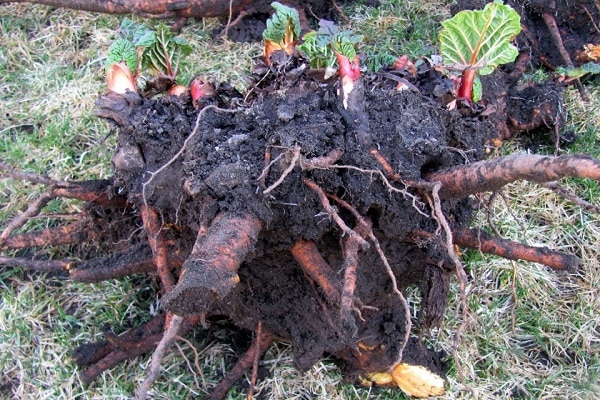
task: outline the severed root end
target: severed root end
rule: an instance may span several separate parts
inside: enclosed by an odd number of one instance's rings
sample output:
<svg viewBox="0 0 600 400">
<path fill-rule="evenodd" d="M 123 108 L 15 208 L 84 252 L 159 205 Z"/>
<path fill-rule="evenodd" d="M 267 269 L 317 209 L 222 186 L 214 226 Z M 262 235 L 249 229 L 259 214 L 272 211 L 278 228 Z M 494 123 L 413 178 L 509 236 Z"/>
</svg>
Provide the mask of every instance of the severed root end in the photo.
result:
<svg viewBox="0 0 600 400">
<path fill-rule="evenodd" d="M 212 303 L 217 300 L 222 299 L 238 284 L 239 280 L 237 273 L 239 267 L 253 247 L 258 237 L 261 227 L 261 221 L 251 215 L 247 215 L 239 217 L 225 214 L 218 216 L 205 235 L 199 233 L 192 252 L 183 265 L 183 269 L 176 286 L 163 297 L 163 304 L 166 309 L 178 315 L 187 315 L 203 313 L 209 310 Z"/>
</svg>

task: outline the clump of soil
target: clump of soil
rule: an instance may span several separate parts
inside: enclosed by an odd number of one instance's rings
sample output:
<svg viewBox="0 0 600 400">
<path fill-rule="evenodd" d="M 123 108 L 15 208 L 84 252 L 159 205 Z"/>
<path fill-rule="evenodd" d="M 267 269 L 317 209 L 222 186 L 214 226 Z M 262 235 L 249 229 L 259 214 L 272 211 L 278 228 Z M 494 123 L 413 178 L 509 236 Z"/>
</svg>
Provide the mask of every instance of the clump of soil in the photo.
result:
<svg viewBox="0 0 600 400">
<path fill-rule="evenodd" d="M 329 299 L 296 261 L 289 250 L 300 241 L 313 241 L 330 269 L 329 274 L 339 288 L 344 280 L 344 242 L 348 237 L 325 211 L 319 196 L 302 182 L 309 178 L 325 192 L 349 203 L 358 213 L 368 219 L 402 291 L 411 286 L 419 288 L 422 298 L 422 324 L 430 326 L 442 318 L 447 300 L 449 274 L 454 268 L 435 233 L 438 226 L 415 192 L 383 180 L 377 173 L 382 167 L 370 153 L 353 122 L 347 119 L 334 88 L 302 76 L 293 82 L 280 83 L 280 89 L 263 93 L 250 104 L 231 112 L 231 94 L 218 95 L 213 102 L 227 109 L 208 108 L 198 113 L 185 99 L 166 97 L 156 100 L 129 96 L 130 107 L 121 105 L 126 99 L 102 99 L 100 113 L 120 122 L 119 145 L 115 158 L 115 186 L 129 194 L 131 203 L 147 204 L 161 212 L 163 224 L 185 233 L 191 250 L 194 235 L 207 228 L 218 214 L 252 215 L 262 222 L 263 229 L 238 270 L 239 282 L 228 294 L 200 301 L 189 291 L 167 297 L 166 308 L 180 315 L 204 313 L 206 317 L 225 315 L 244 329 L 256 329 L 258 322 L 276 337 L 293 342 L 296 366 L 302 370 L 309 368 L 327 352 L 343 360 L 351 377 L 366 371 L 384 371 L 397 360 L 407 327 L 404 310 L 375 246 L 360 251 L 352 316 L 341 314 L 339 299 Z M 367 80 L 363 100 L 370 139 L 398 173 L 408 180 L 418 180 L 425 172 L 480 159 L 486 155 L 486 144 L 497 136 L 493 124 L 485 118 L 465 118 L 457 111 L 447 111 L 431 99 L 409 91 L 401 92 Z M 404 361 L 426 366 L 443 376 L 440 356 L 411 340 L 404 352 Z M 454 226 L 466 226 L 472 213 L 469 200 L 446 201 L 442 207 Z M 337 151 L 341 155 L 329 165 L 310 169 L 311 161 L 326 157 Z M 360 223 L 352 213 L 337 203 L 338 214 L 351 227 Z M 296 153 L 302 161 L 277 185 Z M 186 142 L 183 154 L 171 162 Z"/>
</svg>

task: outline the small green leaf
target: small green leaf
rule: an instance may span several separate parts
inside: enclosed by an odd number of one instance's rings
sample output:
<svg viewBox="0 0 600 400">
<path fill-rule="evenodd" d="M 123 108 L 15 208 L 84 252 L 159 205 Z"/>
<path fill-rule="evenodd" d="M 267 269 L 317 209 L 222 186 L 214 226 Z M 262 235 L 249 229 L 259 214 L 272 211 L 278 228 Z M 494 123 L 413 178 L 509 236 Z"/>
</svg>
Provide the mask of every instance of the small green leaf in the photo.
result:
<svg viewBox="0 0 600 400">
<path fill-rule="evenodd" d="M 106 68 L 110 68 L 112 64 L 120 63 L 121 62 L 125 62 L 130 71 L 135 71 L 137 67 L 138 61 L 138 55 L 135 46 L 128 39 L 119 38 L 109 47 L 107 59 L 105 64 Z"/>
<path fill-rule="evenodd" d="M 154 70 L 157 73 L 176 78 L 179 64 L 182 58 L 190 54 L 192 50 L 191 46 L 183 38 L 174 37 L 169 28 L 161 23 L 158 27 L 155 35 L 155 40 L 153 44 L 145 49 L 142 56 L 142 68 Z"/>
<path fill-rule="evenodd" d="M 518 54 L 518 49 L 510 43 L 513 38 L 521 32 L 520 15 L 509 6 L 504 5 L 501 1 L 497 0 L 492 3 L 487 4 L 483 10 L 473 11 L 461 11 L 452 18 L 441 23 L 443 28 L 439 35 L 440 51 L 446 65 L 452 65 L 463 70 L 468 67 L 476 69 L 478 74 L 483 75 L 490 74 L 499 65 L 514 61 Z"/>
<path fill-rule="evenodd" d="M 155 32 L 142 23 L 138 23 L 128 18 L 124 18 L 121 24 L 119 32 L 121 37 L 128 40 L 133 43 L 134 47 L 149 47 L 154 43 L 155 39 Z"/>
<path fill-rule="evenodd" d="M 263 34 L 263 39 L 282 44 L 286 39 L 290 39 L 287 37 L 290 33 L 293 35 L 292 40 L 296 40 L 299 38 L 301 31 L 298 11 L 296 9 L 289 7 L 277 2 L 274 2 L 270 5 L 277 11 L 266 21 L 266 28 Z"/>
<path fill-rule="evenodd" d="M 556 73 L 564 76 L 570 78 L 580 78 L 587 74 L 593 75 L 600 74 L 600 65 L 594 62 L 590 62 L 578 67 L 560 67 L 556 69 Z"/>
<path fill-rule="evenodd" d="M 296 47 L 310 62 L 311 68 L 321 68 L 334 67 L 336 60 L 336 58 L 334 53 L 327 44 L 321 45 L 317 43 L 317 32 L 311 31 L 304 35 L 302 44 Z"/>
</svg>

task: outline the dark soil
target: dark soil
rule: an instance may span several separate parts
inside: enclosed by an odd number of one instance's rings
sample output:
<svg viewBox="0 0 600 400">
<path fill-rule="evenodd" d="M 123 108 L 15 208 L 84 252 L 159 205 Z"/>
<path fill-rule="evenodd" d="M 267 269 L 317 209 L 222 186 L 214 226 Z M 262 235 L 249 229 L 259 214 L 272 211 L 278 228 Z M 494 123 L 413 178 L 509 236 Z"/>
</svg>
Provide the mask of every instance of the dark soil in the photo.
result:
<svg viewBox="0 0 600 400">
<path fill-rule="evenodd" d="M 343 321 L 336 305 L 330 305 L 290 255 L 290 248 L 299 240 L 314 240 L 340 282 L 343 278 L 340 229 L 325 213 L 317 196 L 302 183 L 302 177 L 309 177 L 325 191 L 348 201 L 363 215 L 368 217 L 398 279 L 401 290 L 413 285 L 421 289 L 427 326 L 441 318 L 445 309 L 449 269 L 442 246 L 436 241 L 414 245 L 416 231 L 434 232 L 437 226 L 430 218 L 417 212 L 411 198 L 392 193 L 371 171 L 379 169 L 379 165 L 357 141 L 356 132 L 349 128 L 341 115 L 334 89 L 305 79 L 299 84 L 260 97 L 252 105 L 233 114 L 209 110 L 199 121 L 200 129 L 188 146 L 184 156 L 157 175 L 146 189 L 147 203 L 162 211 L 165 225 L 175 224 L 191 234 L 208 225 L 217 213 L 255 214 L 267 227 L 239 271 L 240 282 L 230 294 L 207 309 L 197 309 L 190 299 L 182 298 L 169 304 L 169 308 L 185 314 L 201 311 L 211 315 L 226 315 L 241 327 L 253 330 L 260 319 L 263 326 L 278 337 L 292 341 L 298 369 L 307 369 L 327 352 L 348 361 L 349 369 L 383 370 L 395 361 L 406 327 L 402 305 L 391 291 L 390 280 L 374 248 L 360 253 L 356 296 L 366 307 L 351 324 Z M 468 151 L 470 162 L 484 156 L 486 142 L 497 134 L 486 119 L 460 117 L 459 111 L 447 112 L 420 94 L 367 88 L 367 111 L 371 136 L 396 170 L 408 178 L 420 178 L 421 172 L 465 162 L 459 150 Z M 157 100 L 138 99 L 120 132 L 118 154 L 134 153 L 140 158 L 115 171 L 115 184 L 130 193 L 134 202 L 141 202 L 142 185 L 149 177 L 148 172 L 157 170 L 179 151 L 195 122 L 197 112 L 175 97 Z M 294 146 L 298 146 L 306 159 L 325 156 L 334 149 L 345 150 L 336 168 L 308 171 L 297 168 L 268 196 L 261 191 L 275 182 L 288 165 L 285 157 L 272 166 L 262 188 L 259 179 L 265 164 L 265 150 L 270 148 L 272 160 Z M 441 372 L 439 357 L 420 346 L 410 346 L 405 355 L 405 361 L 428 365 Z M 445 210 L 456 225 L 466 224 L 472 212 L 467 200 L 445 203 Z M 351 356 L 359 341 L 365 346 L 386 349 L 377 357 L 370 357 L 370 362 L 378 365 L 362 365 Z M 353 217 L 340 211 L 345 220 L 352 226 Z M 368 172 L 345 169 L 341 166 L 358 167 Z M 191 246 L 194 235 L 187 237 Z"/>
</svg>

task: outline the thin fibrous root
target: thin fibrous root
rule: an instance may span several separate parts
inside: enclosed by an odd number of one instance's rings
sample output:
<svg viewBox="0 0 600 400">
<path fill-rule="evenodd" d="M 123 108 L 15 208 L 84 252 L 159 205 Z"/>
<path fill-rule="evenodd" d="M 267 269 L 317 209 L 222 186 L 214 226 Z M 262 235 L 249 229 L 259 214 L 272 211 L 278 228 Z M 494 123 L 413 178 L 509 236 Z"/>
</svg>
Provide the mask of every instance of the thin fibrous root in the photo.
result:
<svg viewBox="0 0 600 400">
<path fill-rule="evenodd" d="M 253 400 L 253 395 L 258 377 L 258 370 L 260 358 L 262 354 L 261 350 L 261 342 L 260 344 L 262 333 L 262 321 L 259 320 L 257 324 L 256 336 L 254 346 L 254 355 L 252 367 L 252 374 L 247 396 L 247 400 Z"/>
<path fill-rule="evenodd" d="M 191 132 L 185 140 L 181 147 L 173 157 L 154 172 L 150 172 L 150 176 L 142 185 L 142 197 L 144 205 L 148 206 L 148 201 L 146 193 L 147 192 L 147 188 L 154 180 L 157 176 L 163 172 L 183 155 L 186 150 L 188 145 L 192 140 L 200 131 L 200 127 L 202 119 L 206 113 L 210 110 L 226 113 L 235 113 L 239 111 L 238 109 L 223 109 L 213 105 L 208 105 L 200 110 L 196 118 L 194 127 Z"/>
<path fill-rule="evenodd" d="M 543 185 L 545 187 L 553 191 L 560 196 L 561 196 L 574 203 L 586 211 L 595 213 L 596 214 L 600 214 L 600 206 L 592 204 L 578 196 L 574 193 L 563 187 L 555 182 L 550 182 Z"/>
<path fill-rule="evenodd" d="M 404 340 L 400 347 L 396 361 L 390 366 L 390 370 L 402 361 L 404 350 L 408 343 L 412 328 L 412 324 L 410 308 L 409 304 L 404 295 L 399 289 L 395 275 L 383 251 L 377 238 L 371 228 L 371 223 L 364 218 L 357 210 L 344 200 L 332 195 L 331 198 L 348 210 L 353 214 L 357 221 L 357 225 L 360 232 L 365 234 L 372 242 L 381 260 L 392 283 L 392 290 L 398 297 L 403 307 L 405 314 L 405 324 L 406 324 Z"/>
<path fill-rule="evenodd" d="M 302 170 L 307 171 L 318 169 L 326 169 L 331 167 L 343 156 L 344 151 L 340 149 L 334 149 L 324 156 L 309 158 L 302 156 L 300 152 L 300 147 L 296 146 L 281 154 L 272 161 L 270 161 L 270 152 L 267 151 L 265 159 L 265 167 L 257 180 L 264 186 L 264 181 L 268 173 L 271 166 L 284 156 L 291 155 L 291 159 L 289 162 L 287 167 L 276 182 L 275 182 L 268 188 L 263 191 L 263 194 L 267 194 L 271 192 L 280 185 L 287 176 L 293 171 L 294 167 L 299 166 Z"/>
<path fill-rule="evenodd" d="M 287 167 L 278 179 L 271 185 L 266 189 L 263 192 L 264 195 L 268 194 L 280 185 L 285 179 L 293 170 L 298 163 L 300 156 L 300 146 L 296 146 L 289 150 L 290 154 L 291 152 L 292 157 Z M 280 158 L 278 157 L 274 162 Z"/>
<path fill-rule="evenodd" d="M 139 400 L 145 400 L 148 396 L 148 392 L 151 386 L 158 377 L 160 372 L 160 368 L 162 360 L 178 334 L 185 318 L 175 315 L 170 318 L 170 323 L 168 328 L 161 339 L 156 349 L 153 354 L 148 374 L 140 386 L 136 398 Z"/>
<path fill-rule="evenodd" d="M 370 247 L 369 243 L 362 238 L 359 234 L 349 227 L 347 225 L 341 218 L 336 211 L 331 205 L 327 198 L 327 196 L 323 190 L 314 182 L 308 178 L 304 178 L 302 182 L 317 194 L 320 200 L 323 207 L 327 213 L 336 223 L 345 234 L 351 236 L 355 236 L 357 241 L 360 243 L 361 247 L 365 250 Z"/>
<path fill-rule="evenodd" d="M 453 235 L 442 209 L 439 193 L 442 186 L 440 182 L 434 182 L 431 187 L 431 191 L 429 199 L 432 212 L 432 216 L 438 223 L 444 232 L 445 238 L 445 244 L 447 253 L 454 265 L 456 274 L 459 282 L 459 291 L 461 315 L 461 323 L 456 332 L 452 352 L 460 380 L 464 387 L 473 393 L 473 389 L 467 385 L 463 369 L 457 351 L 463 332 L 467 325 L 469 313 L 467 301 L 467 289 L 468 279 L 463 266 L 454 249 Z"/>
</svg>

